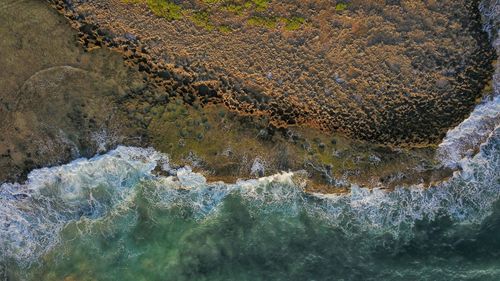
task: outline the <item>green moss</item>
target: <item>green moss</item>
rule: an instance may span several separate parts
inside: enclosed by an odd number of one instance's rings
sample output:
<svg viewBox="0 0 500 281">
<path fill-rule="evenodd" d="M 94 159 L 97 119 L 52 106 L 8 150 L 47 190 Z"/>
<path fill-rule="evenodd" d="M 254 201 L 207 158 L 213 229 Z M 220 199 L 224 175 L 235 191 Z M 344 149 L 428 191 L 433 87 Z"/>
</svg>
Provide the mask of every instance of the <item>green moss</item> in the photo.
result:
<svg viewBox="0 0 500 281">
<path fill-rule="evenodd" d="M 255 16 L 250 18 L 247 21 L 248 25 L 253 26 L 263 27 L 267 28 L 272 29 L 276 28 L 277 24 L 277 20 L 274 18 L 268 18 Z"/>
<path fill-rule="evenodd" d="M 154 14 L 169 20 L 178 20 L 186 18 L 198 26 L 208 30 L 217 30 L 223 33 L 229 33 L 234 30 L 228 25 L 219 25 L 213 22 L 214 15 L 221 15 L 217 12 L 223 11 L 233 13 L 237 21 L 246 22 L 250 26 L 272 29 L 276 28 L 279 22 L 283 23 L 285 29 L 291 31 L 299 29 L 304 25 L 305 19 L 301 17 L 286 18 L 273 16 L 273 17 L 266 16 L 264 12 L 268 11 L 270 6 L 271 0 L 201 0 L 202 4 L 199 8 L 188 8 L 171 0 L 121 0 L 125 3 L 130 4 L 138 4 L 145 3 Z M 258 15 L 254 14 L 258 11 Z"/>
<path fill-rule="evenodd" d="M 340 2 L 341 3 L 337 3 L 335 7 L 335 10 L 338 11 L 345 11 L 343 10 L 347 9 L 348 5 L 346 3 Z"/>
<path fill-rule="evenodd" d="M 182 13 L 183 11 L 182 7 L 168 0 L 146 0 L 146 2 L 148 6 L 155 15 L 163 17 L 167 19 L 168 20 L 178 20 L 182 19 L 183 15 Z"/>
<path fill-rule="evenodd" d="M 224 2 L 224 0 L 203 0 L 204 3 L 207 4 L 211 5 L 216 4 L 222 2 Z"/>
<path fill-rule="evenodd" d="M 230 26 L 226 26 L 222 25 L 224 26 L 219 26 L 218 29 L 220 32 L 225 33 L 229 33 L 233 31 L 231 27 Z"/>
<path fill-rule="evenodd" d="M 249 136 L 241 137 L 247 133 L 244 129 L 238 128 L 227 130 L 227 126 L 233 122 L 230 118 L 226 118 L 226 109 L 220 106 L 208 107 L 202 111 L 196 110 L 183 104 L 169 103 L 162 114 L 154 117 L 148 129 L 152 133 L 154 146 L 161 150 L 169 153 L 175 162 L 182 163 L 192 153 L 207 160 L 211 158 L 214 163 L 221 162 L 218 155 L 229 147 L 236 149 L 234 150 L 245 151 L 249 147 L 260 147 L 256 140 Z M 219 113 L 224 111 L 224 115 Z"/>
<path fill-rule="evenodd" d="M 193 23 L 198 26 L 204 28 L 208 30 L 212 30 L 216 27 L 211 23 L 210 16 L 210 15 L 208 12 L 202 11 L 204 12 L 194 12 L 190 18 Z"/>
<path fill-rule="evenodd" d="M 290 31 L 297 30 L 301 28 L 305 22 L 305 19 L 302 17 L 294 17 L 290 19 L 284 19 L 285 25 L 285 29 Z"/>
<path fill-rule="evenodd" d="M 252 1 L 255 6 L 255 10 L 261 12 L 259 11 L 263 11 L 267 10 L 270 0 L 252 0 Z"/>
<path fill-rule="evenodd" d="M 229 4 L 226 5 L 221 8 L 221 9 L 226 11 L 234 13 L 240 15 L 242 15 L 245 10 L 248 8 L 243 5 Z"/>
</svg>

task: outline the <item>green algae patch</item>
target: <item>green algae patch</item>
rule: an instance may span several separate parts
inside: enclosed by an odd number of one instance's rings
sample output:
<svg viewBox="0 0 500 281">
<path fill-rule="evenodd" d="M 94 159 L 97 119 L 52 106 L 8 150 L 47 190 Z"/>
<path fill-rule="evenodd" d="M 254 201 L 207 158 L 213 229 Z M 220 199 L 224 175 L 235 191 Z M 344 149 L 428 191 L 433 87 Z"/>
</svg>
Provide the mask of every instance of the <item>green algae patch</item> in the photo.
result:
<svg viewBox="0 0 500 281">
<path fill-rule="evenodd" d="M 348 5 L 345 3 L 344 3 L 340 2 L 342 3 L 337 3 L 335 6 L 335 10 L 338 11 L 343 11 L 347 9 Z"/>
<path fill-rule="evenodd" d="M 189 6 L 185 4 L 167 0 L 121 0 L 125 3 L 130 4 L 146 4 L 151 11 L 157 16 L 162 17 L 170 21 L 186 19 L 198 27 L 211 31 L 216 30 L 222 33 L 229 33 L 235 31 L 234 26 L 241 26 L 242 22 L 246 27 L 256 27 L 270 29 L 274 29 L 281 27 L 288 31 L 294 31 L 299 29 L 305 24 L 305 18 L 296 16 L 292 17 L 276 16 L 276 12 L 271 9 L 271 0 L 254 0 L 244 1 L 222 0 L 206 0 L 196 1 Z"/>
<path fill-rule="evenodd" d="M 277 128 L 271 129 L 265 118 L 242 116 L 227 110 L 223 105 L 187 105 L 179 98 L 167 104 L 153 107 L 150 111 L 152 118 L 147 128 L 153 147 L 170 155 L 173 162 L 183 165 L 189 165 L 201 172 L 210 180 L 223 180 L 227 182 L 233 182 L 240 178 L 249 178 L 286 171 L 306 170 L 312 180 L 307 187 L 309 191 L 320 192 L 345 192 L 349 181 L 367 185 L 382 180 L 389 186 L 413 181 L 417 177 L 425 178 L 426 182 L 432 180 L 434 175 L 430 169 L 422 173 L 414 173 L 415 166 L 433 167 L 437 164 L 433 160 L 434 150 L 430 148 L 394 151 L 386 147 L 348 139 L 339 135 L 327 135 L 318 130 L 300 127 L 292 127 L 283 132 Z M 264 168 L 263 174 L 259 174 L 252 168 L 257 160 Z M 401 177 L 401 171 L 409 175 Z"/>
<path fill-rule="evenodd" d="M 209 13 L 205 11 L 200 11 L 202 12 L 193 12 L 191 17 L 190 18 L 191 20 L 194 24 L 207 30 L 214 30 L 215 28 L 216 27 L 212 24 Z"/>
<path fill-rule="evenodd" d="M 252 0 L 252 1 L 255 6 L 255 10 L 258 11 L 265 11 L 268 7 L 270 0 Z"/>
<path fill-rule="evenodd" d="M 147 3 L 150 8 L 156 15 L 161 16 L 167 19 L 168 20 L 179 20 L 183 17 L 182 13 L 182 9 L 183 10 L 181 6 L 169 1 L 161 0 L 147 0 Z"/>
<path fill-rule="evenodd" d="M 271 18 L 259 17 L 255 16 L 257 17 L 252 17 L 247 20 L 247 24 L 251 26 L 264 27 L 269 29 L 273 29 L 276 28 L 278 22 L 275 18 Z"/>
<path fill-rule="evenodd" d="M 219 26 L 218 29 L 220 32 L 225 33 L 230 33 L 234 30 L 229 26 L 227 26 L 221 25 L 223 26 Z"/>
<path fill-rule="evenodd" d="M 240 160 L 245 158 L 251 161 L 259 155 L 265 155 L 267 150 L 273 148 L 260 143 L 252 129 L 243 126 L 239 126 L 231 120 L 235 118 L 234 113 L 227 112 L 222 106 L 207 106 L 200 110 L 174 101 L 164 107 L 163 113 L 153 117 L 148 129 L 152 136 L 152 142 L 159 150 L 167 152 L 175 162 L 195 166 L 206 166 L 201 169 L 209 167 L 213 170 L 207 173 L 219 176 L 236 176 L 239 171 Z"/>
<path fill-rule="evenodd" d="M 285 23 L 285 29 L 289 31 L 292 31 L 300 29 L 304 24 L 305 22 L 305 18 L 301 17 L 294 17 L 289 19 L 285 18 L 283 19 Z"/>
<path fill-rule="evenodd" d="M 171 1 L 165 0 L 121 0 L 124 2 L 130 4 L 135 4 L 146 3 L 150 10 L 156 15 L 164 18 L 168 20 L 179 20 L 183 18 L 183 7 Z"/>
</svg>

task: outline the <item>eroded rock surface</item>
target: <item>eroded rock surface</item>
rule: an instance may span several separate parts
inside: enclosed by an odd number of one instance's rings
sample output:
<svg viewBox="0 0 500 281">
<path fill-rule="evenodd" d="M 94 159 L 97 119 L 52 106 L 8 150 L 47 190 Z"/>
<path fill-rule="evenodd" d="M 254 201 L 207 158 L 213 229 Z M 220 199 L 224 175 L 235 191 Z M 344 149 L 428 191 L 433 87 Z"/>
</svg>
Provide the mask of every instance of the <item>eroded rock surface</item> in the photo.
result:
<svg viewBox="0 0 500 281">
<path fill-rule="evenodd" d="M 479 1 L 455 0 L 438 1 L 424 0 L 379 1 L 365 0 L 339 1 L 182 1 L 174 2 L 165 0 L 147 1 L 93 0 L 61 5 L 76 22 L 85 23 L 82 34 L 90 25 L 117 44 L 142 43 L 154 65 L 138 67 L 141 71 L 152 72 L 158 77 L 177 77 L 192 82 L 210 85 L 218 102 L 241 114 L 266 115 L 276 127 L 298 124 L 346 134 L 351 137 L 380 143 L 403 144 L 425 144 L 438 142 L 449 128 L 457 124 L 467 116 L 475 105 L 493 70 L 491 63 L 495 55 L 486 34 L 482 32 L 481 18 L 478 9 Z M 92 48 L 101 44 L 91 39 L 87 44 Z M 200 96 L 205 96 L 208 90 L 202 87 L 198 89 Z M 161 70 L 154 72 L 155 66 L 160 66 Z"/>
<path fill-rule="evenodd" d="M 198 36 L 210 40 L 224 40 L 225 36 L 244 37 L 287 39 L 289 46 L 299 46 L 292 38 L 307 38 L 314 27 L 311 17 L 299 24 L 287 22 L 297 16 L 285 13 L 279 16 L 280 21 L 273 28 L 254 23 L 220 30 L 232 21 L 248 21 L 250 14 L 231 17 L 224 23 L 213 22 L 213 29 L 195 24 L 191 18 L 170 21 L 152 14 L 147 5 L 99 1 L 64 2 L 50 1 L 69 21 L 49 9 L 48 4 L 35 0 L 26 0 L 3 6 L 0 19 L 10 24 L 0 26 L 1 39 L 0 74 L 1 89 L 0 122 L 0 183 L 8 180 L 19 181 L 33 168 L 62 163 L 78 157 L 88 157 L 119 144 L 155 147 L 171 156 L 173 163 L 191 166 L 213 180 L 233 181 L 239 178 L 256 177 L 291 170 L 305 170 L 314 183 L 307 187 L 308 191 L 329 192 L 345 192 L 350 181 L 367 186 L 393 187 L 397 185 L 438 181 L 450 175 L 450 171 L 439 167 L 432 147 L 395 149 L 382 145 L 350 139 L 341 134 L 319 131 L 318 128 L 329 129 L 315 117 L 329 118 L 328 110 L 335 106 L 342 110 L 338 118 L 353 118 L 355 111 L 350 105 L 363 110 L 370 105 L 364 98 L 356 98 L 354 104 L 333 95 L 345 92 L 331 92 L 330 98 L 304 91 L 294 93 L 280 92 L 305 81 L 279 81 L 280 73 L 296 63 L 290 57 L 290 65 L 276 68 L 278 72 L 263 71 L 261 58 L 271 56 L 261 50 L 255 56 L 255 62 L 242 68 L 243 61 L 232 63 L 235 49 L 218 51 L 206 45 L 206 55 L 203 60 L 194 53 L 166 52 L 166 46 L 177 48 Z M 116 26 L 104 27 L 106 22 L 98 23 L 97 19 L 102 12 L 113 7 L 122 12 L 127 11 L 175 33 L 171 28 L 188 28 L 191 33 L 178 37 L 189 41 L 166 41 L 157 35 L 149 37 L 134 29 L 119 30 L 122 26 L 118 19 Z M 331 81 L 347 92 L 352 81 L 336 70 Z M 254 41 L 226 43 L 269 50 L 280 47 L 268 45 L 270 39 L 256 46 Z M 362 131 L 365 120 L 381 121 L 373 114 L 346 124 Z M 340 127 L 330 129 L 362 139 L 363 135 Z M 285 50 L 299 57 L 313 51 L 302 48 Z M 324 78 L 312 69 L 305 69 L 300 73 L 319 79 Z M 352 5 L 334 12 L 343 18 L 356 6 Z M 436 81 L 438 88 L 450 87 L 450 79 Z M 368 138 L 387 144 L 403 140 Z M 306 87 L 324 87 L 313 83 L 308 80 Z M 257 69 L 266 73 L 261 82 Z M 314 114 L 314 104 L 324 108 Z M 269 67 L 276 67 L 275 60 L 268 60 Z M 92 14 L 93 8 L 100 6 L 99 14 Z M 272 52 L 278 60 L 282 50 Z M 323 63 L 321 59 L 315 59 L 319 68 Z M 393 129 L 407 128 L 397 123 Z M 415 126 L 425 126 L 429 124 L 415 122 Z M 386 113 L 399 118 L 393 110 Z M 412 112 L 410 108 L 404 107 L 404 112 Z M 273 86 L 277 80 L 282 87 Z M 448 114 L 459 114 L 458 109 Z M 246 75 L 244 69 L 254 74 Z M 242 47 L 242 55 L 248 51 Z M 311 95 L 316 101 L 308 100 Z"/>
<path fill-rule="evenodd" d="M 49 8 L 47 3 L 39 1 L 14 1 L 0 4 L 0 33 L 2 37 L 0 44 L 0 182 L 20 180 L 33 168 L 63 163 L 79 157 L 88 157 L 105 150 L 118 143 L 139 144 L 140 130 L 132 126 L 122 111 L 117 108 L 116 100 L 143 82 L 142 77 L 124 66 L 121 56 L 108 50 L 100 50 L 91 55 L 83 51 L 76 41 L 75 33 L 65 19 Z"/>
</svg>

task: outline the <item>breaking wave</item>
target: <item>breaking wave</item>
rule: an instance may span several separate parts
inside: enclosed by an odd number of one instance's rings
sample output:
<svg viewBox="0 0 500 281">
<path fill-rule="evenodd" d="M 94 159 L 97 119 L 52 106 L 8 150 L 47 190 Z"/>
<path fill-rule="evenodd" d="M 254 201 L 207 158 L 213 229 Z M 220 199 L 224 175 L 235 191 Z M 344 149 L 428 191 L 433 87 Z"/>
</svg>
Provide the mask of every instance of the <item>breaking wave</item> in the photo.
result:
<svg viewBox="0 0 500 281">
<path fill-rule="evenodd" d="M 31 171 L 26 184 L 3 184 L 0 189 L 0 239 L 4 255 L 26 265 L 43 255 L 58 243 L 62 229 L 69 223 L 80 220 L 97 220 L 133 206 L 136 192 L 141 186 L 153 206 L 164 208 L 183 206 L 190 209 L 193 217 L 200 219 L 214 214 L 229 195 L 239 194 L 248 205 L 257 206 L 256 211 L 279 212 L 287 216 L 296 216 L 304 212 L 342 230 L 346 234 L 353 237 L 369 231 L 372 235 L 390 235 L 404 242 L 412 238 L 412 231 L 418 221 L 426 220 L 431 221 L 444 216 L 459 224 L 479 224 L 492 213 L 494 203 L 498 200 L 500 193 L 500 130 L 496 129 L 476 156 L 461 161 L 462 170 L 455 173 L 454 177 L 440 186 L 425 188 L 417 186 L 410 188 L 399 188 L 392 192 L 375 189 L 371 190 L 353 186 L 350 195 L 309 195 L 302 191 L 301 180 L 292 173 L 285 173 L 253 180 L 240 181 L 235 184 L 207 183 L 204 177 L 185 168 L 170 170 L 167 156 L 154 150 L 122 146 L 106 154 L 89 159 L 79 159 L 67 165 Z M 175 175 L 168 176 L 154 175 L 157 166 Z"/>
<path fill-rule="evenodd" d="M 498 205 L 500 197 L 500 64 L 493 78 L 493 93 L 480 104 L 465 121 L 449 132 L 439 147 L 437 156 L 446 167 L 459 168 L 450 179 L 430 188 L 419 186 L 401 187 L 389 192 L 377 188 L 367 189 L 352 185 L 350 194 L 329 195 L 304 193 L 301 173 L 284 173 L 252 180 L 241 180 L 234 184 L 208 183 L 205 178 L 186 167 L 176 169 L 170 168 L 168 156 L 152 149 L 121 146 L 105 154 L 88 159 L 79 159 L 65 165 L 35 170 L 30 173 L 25 183 L 5 183 L 0 186 L 0 274 L 4 264 L 14 264 L 20 268 L 30 268 L 43 257 L 67 242 L 64 233 L 68 227 L 78 225 L 78 237 L 93 236 L 93 226 L 100 222 L 112 225 L 124 214 L 133 213 L 124 229 L 140 221 L 140 208 L 145 205 L 149 213 L 171 210 L 177 216 L 190 219 L 219 236 L 222 234 L 205 225 L 211 221 L 225 222 L 235 220 L 233 212 L 225 212 L 224 207 L 237 197 L 238 208 L 248 210 L 248 216 L 244 219 L 265 221 L 277 216 L 284 218 L 307 218 L 328 229 L 327 237 L 318 232 L 309 235 L 308 246 L 288 243 L 308 254 L 303 263 L 319 264 L 324 267 L 327 263 L 321 261 L 322 255 L 330 257 L 323 250 L 334 246 L 345 251 L 346 255 L 339 255 L 339 267 L 376 263 L 367 257 L 381 249 L 397 257 L 402 252 L 408 255 L 409 248 L 420 253 L 434 247 L 447 253 L 444 258 L 438 256 L 436 263 L 441 264 L 455 252 L 476 250 L 500 247 L 500 243 L 480 246 L 479 238 L 487 236 L 488 231 L 500 230 L 500 209 Z M 419 264 L 413 268 L 405 267 L 395 271 L 374 266 L 371 272 L 384 271 L 384 280 L 397 280 L 398 276 L 417 276 L 422 280 L 434 280 L 432 276 L 444 276 L 440 269 Z M 494 33 L 498 26 L 499 2 L 494 0 L 484 0 L 480 6 L 487 21 L 485 27 L 494 41 L 495 47 L 500 50 L 500 39 Z M 494 280 L 500 276 L 500 271 L 493 266 L 488 272 L 473 268 L 468 271 L 468 275 L 452 275 L 447 280 L 458 280 L 479 278 L 485 274 Z M 306 227 L 290 226 L 291 222 L 285 222 L 287 231 L 305 231 Z M 460 271 L 461 260 L 450 264 L 449 272 Z M 274 231 L 271 223 L 259 231 L 268 235 Z M 261 240 L 258 235 L 245 241 L 253 246 Z M 356 251 L 360 260 L 349 261 L 351 251 Z M 328 239 L 332 234 L 336 241 L 328 240 L 330 244 L 322 245 L 320 239 Z M 280 234 L 302 239 L 307 234 L 295 235 L 285 232 Z M 251 247 L 246 244 L 238 250 L 248 251 Z M 214 250 L 210 248 L 211 254 L 202 253 L 212 258 Z M 347 279 L 359 280 L 358 275 Z M 308 253 L 307 246 L 316 251 Z M 17 273 L 7 273 L 22 278 Z M 162 219 L 152 215 L 149 218 Z M 210 232 L 201 234 L 210 236 Z"/>
<path fill-rule="evenodd" d="M 497 62 L 495 72 L 492 78 L 493 91 L 475 108 L 468 118 L 456 127 L 448 131 L 447 135 L 439 146 L 438 153 L 438 158 L 442 161 L 444 165 L 451 168 L 459 168 L 460 160 L 465 157 L 474 155 L 477 148 L 500 126 L 500 62 Z M 489 35 L 493 46 L 496 50 L 498 55 L 500 55 L 500 1 L 496 0 L 482 0 L 479 6 L 480 11 L 483 17 L 484 29 Z"/>
</svg>

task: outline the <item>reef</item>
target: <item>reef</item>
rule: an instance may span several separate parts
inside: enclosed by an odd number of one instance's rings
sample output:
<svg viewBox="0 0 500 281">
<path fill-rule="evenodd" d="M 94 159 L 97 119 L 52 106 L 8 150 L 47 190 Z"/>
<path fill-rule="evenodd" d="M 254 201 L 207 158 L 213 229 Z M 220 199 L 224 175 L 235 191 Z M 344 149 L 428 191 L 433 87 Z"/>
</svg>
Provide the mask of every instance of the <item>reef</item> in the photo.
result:
<svg viewBox="0 0 500 281">
<path fill-rule="evenodd" d="M 351 138 L 392 145 L 425 145 L 438 143 L 449 129 L 467 117 L 477 103 L 493 72 L 494 51 L 482 26 L 478 1 L 332 1 L 228 1 L 203 1 L 199 0 L 175 2 L 166 0 L 131 1 L 108 0 L 65 3 L 59 0 L 59 7 L 80 29 L 82 42 L 90 49 L 103 45 L 121 49 L 127 58 L 141 70 L 151 75 L 167 92 L 176 91 L 193 101 L 198 96 L 202 101 L 223 104 L 230 110 L 243 115 L 266 116 L 271 124 L 277 127 L 300 125 L 343 134 Z"/>
<path fill-rule="evenodd" d="M 30 170 L 104 152 L 121 144 L 155 148 L 170 155 L 172 163 L 191 166 L 212 181 L 233 182 L 240 178 L 260 177 L 283 171 L 304 170 L 311 181 L 306 189 L 312 192 L 345 192 L 352 182 L 365 186 L 382 186 L 389 188 L 399 185 L 439 181 L 451 175 L 451 170 L 443 167 L 435 158 L 435 144 L 449 128 L 464 118 L 482 95 L 490 90 L 486 84 L 494 55 L 489 48 L 487 37 L 480 29 L 477 8 L 458 1 L 447 3 L 426 2 L 416 6 L 404 1 L 359 3 L 355 1 L 330 5 L 306 1 L 290 13 L 294 2 L 248 1 L 232 6 L 226 1 L 186 1 L 179 5 L 166 1 L 87 1 L 75 2 L 50 0 L 53 11 L 40 2 L 23 3 L 18 13 L 0 13 L 5 22 L 19 23 L 3 26 L 2 33 L 13 38 L 0 43 L 13 56 L 0 58 L 9 71 L 0 73 L 0 79 L 7 87 L 0 103 L 2 134 L 0 141 L 0 166 L 3 170 L 0 181 L 24 179 Z M 31 32 L 23 32 L 23 22 L 33 26 Z M 380 34 L 395 36 L 394 42 L 385 40 Z M 389 31 L 379 30 L 381 26 L 392 27 Z M 65 16 L 68 21 L 57 15 L 55 11 Z M 413 17 L 401 16 L 411 12 Z"/>
</svg>

